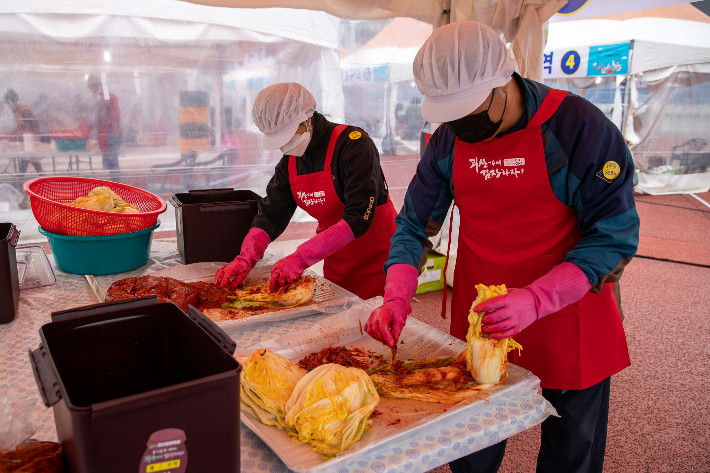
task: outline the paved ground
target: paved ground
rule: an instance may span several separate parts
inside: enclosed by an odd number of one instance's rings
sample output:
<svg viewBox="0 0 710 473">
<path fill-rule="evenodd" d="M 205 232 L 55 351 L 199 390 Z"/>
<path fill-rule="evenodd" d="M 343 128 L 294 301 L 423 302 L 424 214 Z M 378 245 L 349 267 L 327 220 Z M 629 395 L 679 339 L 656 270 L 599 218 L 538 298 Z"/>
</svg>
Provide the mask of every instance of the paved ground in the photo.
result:
<svg viewBox="0 0 710 473">
<path fill-rule="evenodd" d="M 624 323 L 632 362 L 632 366 L 613 377 L 605 471 L 615 473 L 660 472 L 710 472 L 710 391 L 708 384 L 710 373 L 710 268 L 650 259 L 640 257 L 633 260 L 625 272 L 621 282 L 623 307 L 626 319 Z M 640 255 L 710 265 L 710 213 L 639 202 L 637 206 L 642 219 Z M 525 473 L 534 471 L 539 442 L 539 427 L 512 437 L 500 473 Z M 416 296 L 420 302 L 413 303 L 413 316 L 447 331 L 449 319 L 445 321 L 440 318 L 441 292 Z M 638 200 L 709 210 L 691 196 L 673 196 L 661 197 L 637 196 Z M 448 465 L 433 470 L 438 473 L 449 472 Z M 703 199 L 710 201 L 708 194 L 703 194 Z"/>
</svg>

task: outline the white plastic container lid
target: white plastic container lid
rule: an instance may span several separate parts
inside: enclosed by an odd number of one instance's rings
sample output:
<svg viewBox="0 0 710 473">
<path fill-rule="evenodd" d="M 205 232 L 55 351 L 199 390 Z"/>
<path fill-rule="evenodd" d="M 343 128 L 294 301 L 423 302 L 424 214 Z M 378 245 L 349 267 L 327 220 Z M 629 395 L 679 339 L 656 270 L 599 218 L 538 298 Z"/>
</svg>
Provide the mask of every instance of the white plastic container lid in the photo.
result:
<svg viewBox="0 0 710 473">
<path fill-rule="evenodd" d="M 42 245 L 24 245 L 16 247 L 16 258 L 18 262 L 18 277 L 19 275 L 19 263 L 23 263 L 26 267 L 24 274 L 24 278 L 20 278 L 20 289 L 30 289 L 48 286 L 56 284 L 56 277 Z"/>
<path fill-rule="evenodd" d="M 26 272 L 27 267 L 27 263 L 23 261 L 17 261 L 17 267 L 18 281 L 20 286 L 22 286 Z"/>
</svg>

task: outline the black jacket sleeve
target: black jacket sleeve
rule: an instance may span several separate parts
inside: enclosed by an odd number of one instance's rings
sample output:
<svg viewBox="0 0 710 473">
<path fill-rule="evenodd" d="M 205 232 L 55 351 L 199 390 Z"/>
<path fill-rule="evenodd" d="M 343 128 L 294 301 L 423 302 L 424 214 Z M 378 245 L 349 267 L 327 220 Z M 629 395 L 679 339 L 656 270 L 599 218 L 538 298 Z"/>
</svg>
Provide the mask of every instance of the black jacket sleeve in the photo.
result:
<svg viewBox="0 0 710 473">
<path fill-rule="evenodd" d="M 344 138 L 342 145 L 338 151 L 338 169 L 340 176 L 336 176 L 336 188 L 342 186 L 341 192 L 344 205 L 343 220 L 347 222 L 356 239 L 367 232 L 374 218 L 377 205 L 386 204 L 387 194 L 384 186 L 378 153 L 375 144 L 369 136 L 350 126 L 341 135 L 339 141 Z"/>
<path fill-rule="evenodd" d="M 254 219 L 252 223 L 252 227 L 261 228 L 267 233 L 272 241 L 279 237 L 285 230 L 289 223 L 297 207 L 291 189 L 288 176 L 288 157 L 284 156 L 276 166 L 274 174 L 268 184 L 266 192 L 266 197 L 260 200 L 258 204 L 258 214 Z"/>
</svg>

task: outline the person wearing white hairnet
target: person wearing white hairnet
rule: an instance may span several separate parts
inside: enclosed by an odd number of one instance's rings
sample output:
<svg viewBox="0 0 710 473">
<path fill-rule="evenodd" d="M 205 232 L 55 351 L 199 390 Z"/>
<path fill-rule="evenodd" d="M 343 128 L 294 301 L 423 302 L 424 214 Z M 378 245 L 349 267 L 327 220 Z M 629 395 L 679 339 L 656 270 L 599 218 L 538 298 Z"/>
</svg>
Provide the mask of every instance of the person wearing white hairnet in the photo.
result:
<svg viewBox="0 0 710 473">
<path fill-rule="evenodd" d="M 267 87 L 256 96 L 252 112 L 254 122 L 263 134 L 263 147 L 267 150 L 280 149 L 284 155 L 267 187 L 267 196 L 258 203 L 258 213 L 242 246 L 241 253 L 233 262 L 218 271 L 215 283 L 224 286 L 235 287 L 242 282 L 257 260 L 262 257 L 267 246 L 284 231 L 298 206 L 318 221 L 316 235 L 298 247 L 294 253 L 278 261 L 272 269 L 269 289 L 273 291 L 300 278 L 306 268 L 324 259 L 324 277 L 365 299 L 384 294 L 385 276 L 383 266 L 388 255 L 390 239 L 394 233 L 396 212 L 389 197 L 375 144 L 366 133 L 355 127 L 333 123 L 317 112 L 315 99 L 305 87 L 296 83 L 281 83 Z"/>
<path fill-rule="evenodd" d="M 581 97 L 522 78 L 515 71 L 516 63 L 494 30 L 476 22 L 458 22 L 436 29 L 417 54 L 413 66 L 416 83 L 423 96 L 422 115 L 426 121 L 441 123 L 429 142 L 405 198 L 385 269 L 387 276 L 384 304 L 372 313 L 364 329 L 374 338 L 394 347 L 404 327 L 429 237 L 439 232 L 452 201 L 459 209 L 460 223 L 452 299 L 450 334 L 465 341 L 469 323 L 468 315 L 477 296 L 476 284 L 508 286 L 508 294 L 480 303 L 472 310 L 484 313 L 482 332 L 494 339 L 513 337 L 523 346 L 522 354 L 511 350 L 508 360 L 531 371 L 541 379 L 542 393 L 561 415 L 544 420 L 537 472 L 602 472 L 605 449 L 611 376 L 630 365 L 625 334 L 613 287 L 638 248 L 639 222 L 632 191 L 633 163 L 621 132 L 595 106 Z M 504 441 L 449 463 L 453 472 L 497 472 L 505 449 Z"/>
</svg>

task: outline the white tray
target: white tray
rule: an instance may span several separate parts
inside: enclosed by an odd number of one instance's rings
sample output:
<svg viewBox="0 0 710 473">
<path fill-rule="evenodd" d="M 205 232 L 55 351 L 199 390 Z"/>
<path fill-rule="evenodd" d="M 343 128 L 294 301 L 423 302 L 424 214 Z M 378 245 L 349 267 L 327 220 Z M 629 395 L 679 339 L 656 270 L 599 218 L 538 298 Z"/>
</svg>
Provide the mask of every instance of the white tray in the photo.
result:
<svg viewBox="0 0 710 473">
<path fill-rule="evenodd" d="M 230 336 L 243 331 L 249 326 L 266 322 L 274 322 L 287 320 L 320 313 L 335 314 L 346 310 L 362 300 L 359 297 L 315 273 L 307 269 L 303 274 L 311 276 L 315 279 L 314 294 L 309 305 L 260 314 L 248 318 L 231 321 L 214 321 Z M 186 282 L 213 282 L 215 272 L 227 263 L 210 262 L 186 265 L 176 265 L 153 272 L 148 271 L 144 268 L 134 271 L 117 275 L 97 276 L 85 276 L 98 302 L 104 302 L 107 290 L 115 280 L 146 275 L 171 277 Z M 258 262 L 249 274 L 245 281 L 245 285 L 259 285 L 269 280 L 271 269 L 277 260 L 283 257 L 283 253 L 269 254 Z"/>
<path fill-rule="evenodd" d="M 509 376 L 506 382 L 485 391 L 485 399 L 479 399 L 452 405 L 439 405 L 413 401 L 381 398 L 377 409 L 384 414 L 374 418 L 373 426 L 350 450 L 324 462 L 309 444 L 295 444 L 284 430 L 263 424 L 245 409 L 241 411 L 241 420 L 275 452 L 289 469 L 300 473 L 311 472 L 332 472 L 356 461 L 374 449 L 393 442 L 401 442 L 420 433 L 423 425 L 430 429 L 434 424 L 442 429 L 478 414 L 489 404 L 526 396 L 531 396 L 539 391 L 540 380 L 527 370 L 510 364 L 508 371 Z M 345 312 L 325 319 L 308 330 L 287 335 L 263 342 L 245 350 L 236 350 L 235 356 L 250 355 L 254 350 L 267 348 L 284 356 L 295 363 L 306 355 L 328 346 L 354 346 L 385 355 L 386 360 L 391 360 L 390 349 L 360 331 L 360 324 L 364 325 L 372 310 L 382 304 L 382 297 L 377 297 L 357 304 Z M 417 359 L 440 356 L 458 356 L 465 347 L 465 343 L 428 325 L 413 318 L 409 318 L 400 338 L 405 343 L 398 346 L 398 359 Z M 398 418 L 401 424 L 389 425 Z"/>
</svg>

